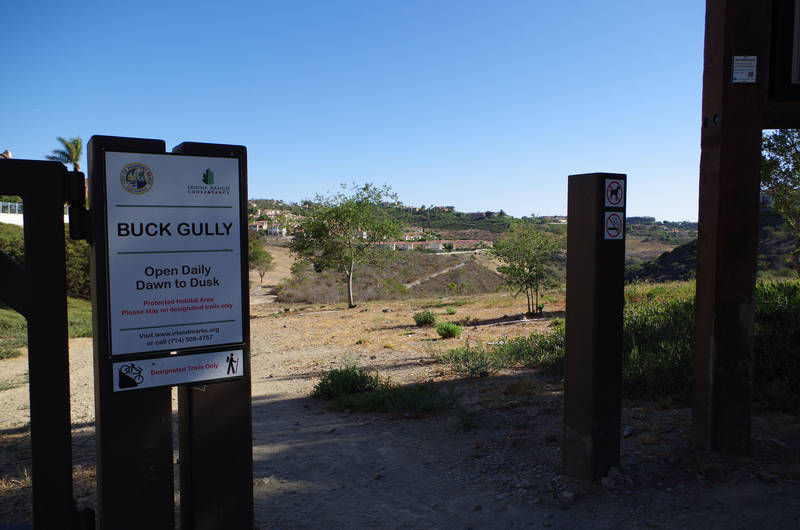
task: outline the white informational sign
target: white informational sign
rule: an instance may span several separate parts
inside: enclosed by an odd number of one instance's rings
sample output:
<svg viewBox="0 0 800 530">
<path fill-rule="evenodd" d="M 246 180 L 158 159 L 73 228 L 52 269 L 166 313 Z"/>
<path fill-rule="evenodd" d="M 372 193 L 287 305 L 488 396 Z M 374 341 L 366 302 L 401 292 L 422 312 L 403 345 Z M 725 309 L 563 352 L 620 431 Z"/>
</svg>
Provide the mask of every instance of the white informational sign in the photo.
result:
<svg viewBox="0 0 800 530">
<path fill-rule="evenodd" d="M 755 83 L 757 78 L 757 56 L 733 56 L 733 62 L 732 83 Z"/>
<path fill-rule="evenodd" d="M 114 392 L 156 387 L 171 386 L 183 384 L 234 378 L 244 375 L 243 350 L 234 350 L 209 353 L 184 355 L 175 355 L 153 359 L 119 362 L 113 363 L 113 388 Z"/>
<path fill-rule="evenodd" d="M 625 204 L 625 181 L 621 179 L 605 179 L 605 188 L 604 192 L 605 200 L 605 207 L 615 207 L 622 208 Z"/>
<path fill-rule="evenodd" d="M 624 237 L 624 225 L 622 217 L 622 213 L 616 212 L 604 212 L 604 240 L 622 240 Z"/>
<path fill-rule="evenodd" d="M 239 175 L 238 159 L 156 154 L 106 152 L 106 177 L 111 355 L 118 355 L 237 343 L 243 342 Z"/>
</svg>

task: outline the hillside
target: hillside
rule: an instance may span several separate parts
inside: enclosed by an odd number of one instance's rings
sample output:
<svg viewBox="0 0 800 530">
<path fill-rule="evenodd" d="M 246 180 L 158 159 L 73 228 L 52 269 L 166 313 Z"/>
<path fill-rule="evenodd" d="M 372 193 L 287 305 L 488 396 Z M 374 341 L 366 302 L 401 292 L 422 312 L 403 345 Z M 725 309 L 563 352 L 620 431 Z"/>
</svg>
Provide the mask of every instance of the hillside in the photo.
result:
<svg viewBox="0 0 800 530">
<path fill-rule="evenodd" d="M 795 274 L 788 265 L 788 260 L 793 247 L 793 239 L 788 227 L 779 216 L 771 210 L 760 211 L 759 220 L 759 236 L 757 264 L 759 273 L 772 276 L 791 277 Z M 655 282 L 693 279 L 696 273 L 697 249 L 697 240 L 695 239 L 662 254 L 657 258 L 639 263 L 630 263 L 626 265 L 625 281 L 648 281 Z"/>
<path fill-rule="evenodd" d="M 381 267 L 361 266 L 357 268 L 354 278 L 354 294 L 357 302 L 379 300 L 452 296 L 496 292 L 502 284 L 502 280 L 483 257 L 471 254 L 446 255 L 412 251 L 393 251 L 388 257 L 392 258 Z M 310 267 L 304 268 L 295 268 L 295 274 L 278 286 L 276 293 L 278 302 L 336 303 L 346 301 L 346 292 L 342 273 L 327 270 L 316 274 Z"/>
<path fill-rule="evenodd" d="M 507 230 L 510 224 L 511 217 L 509 217 L 502 211 L 498 213 L 493 212 L 467 213 L 451 210 L 446 207 L 418 208 L 387 206 L 387 210 L 393 217 L 406 226 L 418 226 L 427 230 L 483 231 L 498 235 Z"/>
</svg>

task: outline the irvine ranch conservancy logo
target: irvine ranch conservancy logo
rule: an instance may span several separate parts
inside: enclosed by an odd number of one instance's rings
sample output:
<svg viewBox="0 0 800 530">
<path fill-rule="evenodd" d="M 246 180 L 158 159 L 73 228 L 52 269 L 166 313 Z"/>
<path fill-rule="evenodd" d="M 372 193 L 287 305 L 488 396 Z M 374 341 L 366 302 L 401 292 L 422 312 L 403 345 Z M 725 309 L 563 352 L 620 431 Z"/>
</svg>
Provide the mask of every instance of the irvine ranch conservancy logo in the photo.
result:
<svg viewBox="0 0 800 530">
<path fill-rule="evenodd" d="M 204 184 L 202 185 L 187 185 L 187 194 L 214 195 L 231 195 L 231 186 L 215 185 L 215 174 L 211 169 L 207 168 L 202 174 L 199 180 Z"/>
<path fill-rule="evenodd" d="M 154 177 L 150 168 L 143 164 L 139 163 L 130 163 L 123 168 L 120 175 L 121 186 L 128 192 L 139 195 L 146 193 L 152 188 Z"/>
</svg>

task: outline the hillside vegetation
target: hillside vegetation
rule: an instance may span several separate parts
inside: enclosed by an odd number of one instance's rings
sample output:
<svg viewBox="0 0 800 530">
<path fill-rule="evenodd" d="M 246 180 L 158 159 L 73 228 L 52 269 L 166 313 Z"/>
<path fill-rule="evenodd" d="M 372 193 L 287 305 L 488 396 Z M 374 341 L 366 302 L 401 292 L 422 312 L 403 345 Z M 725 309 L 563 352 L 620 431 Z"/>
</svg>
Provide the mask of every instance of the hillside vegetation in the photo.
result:
<svg viewBox="0 0 800 530">
<path fill-rule="evenodd" d="M 473 215 L 461 212 L 434 208 L 426 208 L 424 206 L 416 210 L 402 207 L 386 207 L 388 213 L 393 217 L 406 226 L 418 226 L 425 229 L 444 230 L 475 230 L 484 231 L 498 235 L 504 232 L 509 228 L 511 219 L 503 212 L 483 212 L 479 215 Z"/>
<path fill-rule="evenodd" d="M 762 276 L 789 278 L 795 276 L 789 264 L 789 259 L 793 244 L 793 238 L 785 222 L 773 210 L 763 209 L 759 216 L 759 236 L 757 262 L 758 272 Z M 688 280 L 695 277 L 697 261 L 697 240 L 695 239 L 660 255 L 658 258 L 642 262 L 629 261 L 626 267 L 625 277 L 626 281 L 642 281 L 659 282 Z"/>
<path fill-rule="evenodd" d="M 68 233 L 68 226 L 65 227 L 66 284 L 67 294 L 73 297 L 89 299 L 91 295 L 90 290 L 91 286 L 90 275 L 90 247 L 86 241 L 74 240 L 70 239 Z M 24 234 L 23 228 L 19 226 L 0 222 L 0 250 L 21 264 L 25 264 Z"/>
<path fill-rule="evenodd" d="M 496 292 L 502 286 L 502 278 L 487 266 L 485 257 L 472 254 L 440 255 L 414 251 L 396 251 L 392 257 L 397 259 L 385 262 L 382 266 L 360 266 L 357 272 L 355 290 L 358 299 L 366 301 L 386 299 L 421 298 Z M 298 263 L 293 266 L 293 276 L 277 288 L 277 300 L 283 302 L 330 303 L 346 302 L 347 298 L 341 272 L 326 270 L 316 273 L 310 265 Z"/>
</svg>

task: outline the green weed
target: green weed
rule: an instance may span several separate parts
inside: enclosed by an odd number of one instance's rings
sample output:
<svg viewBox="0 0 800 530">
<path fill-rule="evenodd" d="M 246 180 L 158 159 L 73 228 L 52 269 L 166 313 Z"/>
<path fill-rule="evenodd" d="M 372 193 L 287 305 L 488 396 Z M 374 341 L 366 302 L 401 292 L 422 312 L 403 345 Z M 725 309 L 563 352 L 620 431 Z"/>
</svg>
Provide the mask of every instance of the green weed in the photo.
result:
<svg viewBox="0 0 800 530">
<path fill-rule="evenodd" d="M 800 342 L 800 282 L 796 281 L 771 282 L 758 283 L 755 294 L 754 365 L 754 398 L 760 405 L 770 409 L 786 412 L 796 412 L 800 411 Z"/>
<path fill-rule="evenodd" d="M 435 325 L 436 332 L 444 339 L 453 338 L 458 338 L 462 332 L 462 328 L 456 324 L 452 322 L 441 322 Z"/>
<path fill-rule="evenodd" d="M 21 314 L 7 307 L 0 307 L 0 359 L 12 358 L 20 355 L 20 348 L 27 347 L 27 322 Z M 68 320 L 68 332 L 70 338 L 92 336 L 92 313 L 90 301 L 74 298 L 68 298 L 67 302 Z"/>
<path fill-rule="evenodd" d="M 500 363 L 494 358 L 492 350 L 487 350 L 480 342 L 476 347 L 471 347 L 469 341 L 464 347 L 453 349 L 445 353 L 441 353 L 435 357 L 440 362 L 449 365 L 453 372 L 463 377 L 485 377 L 496 372 L 498 368 L 502 367 Z"/>
<path fill-rule="evenodd" d="M 324 399 L 335 399 L 342 396 L 376 391 L 388 388 L 390 384 L 389 379 L 381 377 L 378 373 L 371 374 L 362 368 L 352 359 L 345 359 L 341 368 L 332 369 L 323 373 L 312 391 L 312 396 Z"/>
<path fill-rule="evenodd" d="M 425 311 L 413 314 L 413 318 L 417 326 L 428 326 L 433 325 L 436 321 L 436 316 L 430 311 Z"/>
<path fill-rule="evenodd" d="M 359 394 L 343 395 L 335 399 L 330 405 L 330 409 L 339 411 L 347 409 L 360 412 L 375 412 L 401 414 L 412 414 L 417 415 L 437 413 L 441 412 L 450 406 L 452 401 L 448 396 L 432 386 L 424 385 L 412 385 L 408 386 L 383 388 L 375 391 Z"/>
</svg>

